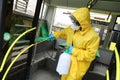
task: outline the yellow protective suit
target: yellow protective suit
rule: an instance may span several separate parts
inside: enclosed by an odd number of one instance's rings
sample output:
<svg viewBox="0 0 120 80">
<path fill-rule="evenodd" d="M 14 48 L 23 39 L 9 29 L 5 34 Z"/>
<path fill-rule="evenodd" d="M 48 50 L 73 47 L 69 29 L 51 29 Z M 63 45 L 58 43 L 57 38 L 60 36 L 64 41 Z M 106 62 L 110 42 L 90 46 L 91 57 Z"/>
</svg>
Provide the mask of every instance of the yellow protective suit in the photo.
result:
<svg viewBox="0 0 120 80">
<path fill-rule="evenodd" d="M 60 31 L 55 32 L 54 34 L 55 38 L 66 38 L 66 42 L 68 45 L 72 45 L 72 43 L 74 48 L 72 50 L 71 59 L 72 61 L 69 73 L 68 75 L 62 75 L 62 76 L 61 80 L 82 80 L 83 75 L 84 76 L 88 69 L 90 65 L 90 64 L 94 59 L 96 55 L 98 48 L 100 39 L 97 33 L 95 32 L 90 23 L 90 16 L 89 9 L 87 8 L 81 8 L 77 9 L 75 12 L 74 11 L 72 15 L 76 18 L 81 25 L 82 29 L 83 30 L 78 30 L 76 31 L 72 30 L 70 26 L 67 28 Z"/>
</svg>

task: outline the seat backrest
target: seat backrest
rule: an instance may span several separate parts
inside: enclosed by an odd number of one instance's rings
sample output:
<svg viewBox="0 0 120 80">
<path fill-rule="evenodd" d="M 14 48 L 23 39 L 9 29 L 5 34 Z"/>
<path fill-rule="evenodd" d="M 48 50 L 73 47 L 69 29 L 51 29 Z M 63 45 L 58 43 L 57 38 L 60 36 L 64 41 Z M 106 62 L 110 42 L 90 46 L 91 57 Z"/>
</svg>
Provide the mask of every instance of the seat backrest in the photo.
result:
<svg viewBox="0 0 120 80">
<path fill-rule="evenodd" d="M 106 74 L 106 70 L 111 67 L 111 64 L 114 58 L 113 59 L 114 55 L 114 52 L 106 49 L 100 48 L 99 49 L 100 57 L 96 57 L 96 58 L 92 63 L 90 67 L 90 68 L 86 74 L 83 78 L 83 80 L 105 80 Z"/>
<path fill-rule="evenodd" d="M 98 57 L 96 58 L 96 62 L 109 66 L 111 63 L 113 59 L 114 53 L 114 52 L 106 49 L 100 48 L 99 49 L 100 57 Z"/>
<path fill-rule="evenodd" d="M 56 41 L 54 40 L 50 41 L 45 41 L 37 45 L 36 50 L 36 54 L 46 51 L 50 50 L 54 50 L 55 49 L 55 45 Z"/>
</svg>

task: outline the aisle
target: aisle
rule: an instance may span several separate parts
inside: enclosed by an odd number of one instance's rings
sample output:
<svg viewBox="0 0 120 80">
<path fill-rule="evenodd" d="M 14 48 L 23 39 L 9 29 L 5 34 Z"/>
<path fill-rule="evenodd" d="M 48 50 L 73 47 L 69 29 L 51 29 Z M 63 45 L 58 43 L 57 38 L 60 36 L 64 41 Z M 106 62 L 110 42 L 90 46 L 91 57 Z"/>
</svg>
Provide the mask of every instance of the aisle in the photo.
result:
<svg viewBox="0 0 120 80">
<path fill-rule="evenodd" d="M 47 70 L 39 70 L 32 75 L 32 79 L 30 80 L 60 80 L 60 76 L 59 75 L 54 73 Z"/>
</svg>

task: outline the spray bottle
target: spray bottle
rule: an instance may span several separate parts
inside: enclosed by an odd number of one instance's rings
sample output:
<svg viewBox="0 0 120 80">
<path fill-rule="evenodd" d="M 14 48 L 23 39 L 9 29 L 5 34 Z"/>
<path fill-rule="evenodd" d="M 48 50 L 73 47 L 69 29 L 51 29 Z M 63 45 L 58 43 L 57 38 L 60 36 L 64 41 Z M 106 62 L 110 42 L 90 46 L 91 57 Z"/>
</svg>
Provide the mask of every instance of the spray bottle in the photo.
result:
<svg viewBox="0 0 120 80">
<path fill-rule="evenodd" d="M 60 75 L 64 74 L 68 74 L 69 72 L 69 70 L 71 62 L 70 54 L 68 54 L 68 50 L 65 50 L 60 56 L 58 62 L 56 70 Z"/>
</svg>

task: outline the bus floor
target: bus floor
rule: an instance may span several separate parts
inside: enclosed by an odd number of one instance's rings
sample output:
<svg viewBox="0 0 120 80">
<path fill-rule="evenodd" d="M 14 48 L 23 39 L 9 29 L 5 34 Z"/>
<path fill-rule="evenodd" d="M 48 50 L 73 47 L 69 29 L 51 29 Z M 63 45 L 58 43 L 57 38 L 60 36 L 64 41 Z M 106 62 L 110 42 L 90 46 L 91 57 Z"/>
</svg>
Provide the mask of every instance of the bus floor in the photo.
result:
<svg viewBox="0 0 120 80">
<path fill-rule="evenodd" d="M 60 76 L 59 75 L 55 73 L 50 71 L 51 70 L 44 69 L 40 69 L 34 73 L 33 74 L 31 78 L 33 78 L 30 80 L 60 80 Z"/>
</svg>

